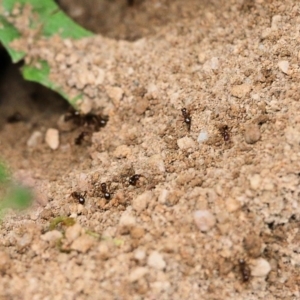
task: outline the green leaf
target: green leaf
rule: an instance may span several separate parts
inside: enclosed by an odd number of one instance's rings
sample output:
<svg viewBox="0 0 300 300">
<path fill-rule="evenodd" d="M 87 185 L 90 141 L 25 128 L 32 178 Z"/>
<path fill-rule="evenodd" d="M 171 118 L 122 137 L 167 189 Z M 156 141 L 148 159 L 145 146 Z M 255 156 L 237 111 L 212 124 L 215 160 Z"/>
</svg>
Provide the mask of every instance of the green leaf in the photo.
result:
<svg viewBox="0 0 300 300">
<path fill-rule="evenodd" d="M 77 96 L 72 99 L 63 91 L 61 87 L 53 82 L 49 79 L 50 69 L 49 64 L 45 61 L 39 61 L 39 62 L 35 64 L 40 66 L 39 67 L 30 65 L 26 65 L 21 68 L 22 73 L 24 78 L 25 79 L 29 81 L 33 81 L 41 84 L 55 91 L 70 102 L 73 105 L 75 105 L 77 100 L 81 99 L 82 95 L 78 94 Z"/>
<path fill-rule="evenodd" d="M 27 188 L 26 187 L 15 185 L 17 186 L 13 186 L 10 192 L 7 197 L 3 203 L 4 207 L 21 210 L 28 208 L 31 205 L 33 198 L 32 192 Z"/>
<path fill-rule="evenodd" d="M 7 21 L 4 17 L 0 15 L 0 40 L 5 48 L 6 48 L 14 63 L 15 63 L 21 60 L 25 55 L 25 53 L 17 51 L 13 49 L 9 46 L 12 41 L 20 36 L 19 32 L 16 30 L 14 26 Z"/>
<path fill-rule="evenodd" d="M 62 38 L 78 39 L 92 36 L 93 33 L 83 28 L 77 24 L 65 14 L 53 0 L 0 0 L 0 41 L 7 50 L 12 58 L 13 62 L 17 62 L 26 57 L 26 49 L 25 53 L 14 50 L 10 45 L 12 41 L 21 38 L 21 35 L 15 27 L 8 21 L 6 16 L 11 13 L 14 7 L 18 4 L 21 10 L 25 4 L 30 5 L 35 16 L 30 19 L 30 28 L 41 28 L 40 36 L 46 38 L 50 37 L 57 34 Z M 76 106 L 76 101 L 82 98 L 81 93 L 74 98 L 72 98 L 63 90 L 59 84 L 52 81 L 49 79 L 50 68 L 47 62 L 39 61 L 40 67 L 36 67 L 36 63 L 23 66 L 22 71 L 23 77 L 27 80 L 37 82 L 59 93 L 74 106 Z M 34 44 L 30 46 L 34 48 Z"/>
<path fill-rule="evenodd" d="M 0 183 L 5 183 L 8 179 L 8 175 L 7 170 L 4 164 L 0 162 Z"/>
</svg>

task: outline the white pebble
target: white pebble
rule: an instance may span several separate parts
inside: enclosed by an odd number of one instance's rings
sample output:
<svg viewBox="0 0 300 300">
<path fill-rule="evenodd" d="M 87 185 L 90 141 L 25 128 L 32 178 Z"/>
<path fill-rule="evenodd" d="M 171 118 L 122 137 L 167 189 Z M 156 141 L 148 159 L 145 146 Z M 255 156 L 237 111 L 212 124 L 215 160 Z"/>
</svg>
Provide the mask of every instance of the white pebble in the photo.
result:
<svg viewBox="0 0 300 300">
<path fill-rule="evenodd" d="M 82 227 L 78 224 L 74 224 L 74 225 L 67 228 L 65 234 L 65 236 L 68 242 L 70 243 L 74 241 L 76 239 L 81 235 Z"/>
<path fill-rule="evenodd" d="M 40 142 L 41 144 L 42 138 L 42 133 L 39 131 L 34 131 L 27 141 L 27 146 L 30 147 L 34 147 L 38 145 Z"/>
<path fill-rule="evenodd" d="M 166 266 L 166 264 L 165 260 L 164 260 L 162 255 L 158 252 L 157 251 L 153 251 L 149 256 L 147 261 L 147 265 L 151 267 L 159 270 L 163 270 Z"/>
<path fill-rule="evenodd" d="M 253 190 L 257 190 L 260 186 L 262 181 L 261 178 L 262 177 L 258 174 L 254 174 L 253 176 L 249 177 L 250 185 Z"/>
<path fill-rule="evenodd" d="M 59 131 L 57 129 L 49 128 L 46 133 L 45 140 L 49 147 L 53 150 L 54 150 L 58 149 L 59 145 Z"/>
<path fill-rule="evenodd" d="M 207 140 L 208 138 L 208 133 L 205 131 L 201 131 L 199 134 L 198 138 L 197 139 L 198 143 L 201 143 Z"/>
<path fill-rule="evenodd" d="M 137 281 L 141 278 L 145 276 L 149 271 L 148 268 L 144 267 L 138 267 L 136 268 L 132 271 L 131 272 L 129 275 L 129 282 L 133 282 Z"/>
<path fill-rule="evenodd" d="M 193 139 L 189 137 L 184 137 L 182 138 L 177 140 L 177 144 L 180 149 L 184 150 L 188 149 L 192 149 L 196 147 L 196 145 Z"/>
<path fill-rule="evenodd" d="M 123 90 L 123 89 L 119 87 L 107 86 L 106 89 L 106 91 L 108 95 L 111 99 L 114 105 L 117 107 L 120 105 L 120 102 L 123 96 L 124 91 Z"/>
<path fill-rule="evenodd" d="M 84 234 L 75 240 L 72 244 L 70 248 L 73 250 L 75 250 L 82 253 L 86 253 L 94 244 L 95 242 L 94 238 L 86 234 Z"/>
<path fill-rule="evenodd" d="M 216 220 L 213 214 L 207 210 L 198 210 L 194 212 L 193 217 L 194 215 L 194 220 L 196 224 L 200 231 L 205 232 L 209 231 L 212 227 L 213 228 L 216 223 Z"/>
<path fill-rule="evenodd" d="M 288 73 L 289 66 L 289 62 L 284 60 L 278 62 L 278 66 L 281 71 L 286 74 Z"/>
<path fill-rule="evenodd" d="M 136 221 L 134 217 L 127 213 L 129 212 L 125 211 L 122 215 L 119 221 L 119 224 L 122 226 L 132 227 L 133 226 L 136 224 Z"/>
<path fill-rule="evenodd" d="M 165 204 L 167 202 L 169 194 L 170 193 L 169 190 L 165 189 L 163 189 L 163 191 L 162 189 L 158 198 L 158 201 L 163 204 Z"/>
<path fill-rule="evenodd" d="M 263 277 L 267 276 L 270 271 L 271 271 L 271 267 L 268 261 L 262 258 L 258 258 L 254 263 L 252 268 L 251 269 L 251 275 L 257 277 Z"/>
<path fill-rule="evenodd" d="M 51 230 L 53 231 L 50 231 L 42 235 L 41 234 L 41 238 L 43 241 L 52 242 L 50 241 L 55 241 L 63 237 L 62 233 L 60 231 L 56 230 Z"/>
<path fill-rule="evenodd" d="M 134 259 L 135 259 L 139 261 L 141 261 L 145 259 L 146 255 L 145 251 L 141 249 L 137 249 L 134 253 Z"/>
<path fill-rule="evenodd" d="M 139 213 L 145 209 L 148 205 L 148 204 L 154 197 L 153 193 L 150 191 L 145 191 L 143 194 L 139 195 L 132 201 L 132 205 L 133 209 L 137 211 Z"/>
</svg>

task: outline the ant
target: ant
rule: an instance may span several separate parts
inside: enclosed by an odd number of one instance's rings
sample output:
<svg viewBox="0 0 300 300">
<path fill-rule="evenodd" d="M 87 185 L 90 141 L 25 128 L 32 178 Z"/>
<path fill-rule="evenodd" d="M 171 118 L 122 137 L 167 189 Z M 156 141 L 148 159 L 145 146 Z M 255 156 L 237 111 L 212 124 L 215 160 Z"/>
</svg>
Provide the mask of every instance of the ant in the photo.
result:
<svg viewBox="0 0 300 300">
<path fill-rule="evenodd" d="M 229 127 L 226 125 L 224 125 L 220 127 L 219 130 L 221 134 L 222 135 L 225 142 L 229 141 L 230 140 Z"/>
<path fill-rule="evenodd" d="M 142 175 L 138 174 L 136 174 L 132 176 L 129 178 L 129 184 L 135 186 L 136 186 L 137 181 L 139 180 Z"/>
<path fill-rule="evenodd" d="M 103 194 L 103 196 L 106 200 L 110 200 L 111 198 L 111 194 L 112 193 L 108 192 L 107 188 L 107 184 L 105 183 L 101 183 L 101 190 Z"/>
<path fill-rule="evenodd" d="M 82 131 L 84 132 L 82 132 L 76 137 L 74 141 L 76 145 L 81 145 L 83 141 L 85 136 L 88 135 L 88 132 Z"/>
<path fill-rule="evenodd" d="M 188 124 L 187 125 L 188 131 L 190 131 L 191 125 L 191 119 L 192 121 L 190 114 L 186 108 L 182 108 L 181 110 L 183 118 L 184 118 L 184 123 Z"/>
<path fill-rule="evenodd" d="M 249 281 L 251 273 L 249 266 L 247 264 L 244 259 L 239 259 L 239 265 L 240 271 L 242 275 L 242 279 L 244 283 L 245 282 Z"/>
<path fill-rule="evenodd" d="M 71 195 L 74 199 L 78 200 L 79 203 L 83 205 L 85 202 L 85 197 L 87 193 L 86 191 L 82 194 L 78 192 L 72 192 Z"/>
<path fill-rule="evenodd" d="M 100 128 L 107 126 L 106 125 L 108 121 L 108 116 L 104 116 L 98 115 L 92 113 L 84 114 L 80 114 L 77 110 L 73 110 L 64 115 L 64 122 L 73 121 L 73 123 L 79 127 L 80 126 L 86 126 L 84 125 L 90 126 L 94 126 L 94 128 L 97 132 Z"/>
</svg>

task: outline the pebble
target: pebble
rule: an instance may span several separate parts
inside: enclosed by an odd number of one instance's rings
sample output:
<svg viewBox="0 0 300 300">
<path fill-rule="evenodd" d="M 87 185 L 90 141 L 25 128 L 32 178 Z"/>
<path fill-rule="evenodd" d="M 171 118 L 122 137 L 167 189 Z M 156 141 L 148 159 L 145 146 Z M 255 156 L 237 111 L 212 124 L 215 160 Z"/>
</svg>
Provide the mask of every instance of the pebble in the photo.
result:
<svg viewBox="0 0 300 300">
<path fill-rule="evenodd" d="M 236 97 L 239 98 L 244 98 L 251 90 L 251 86 L 248 84 L 240 84 L 242 85 L 238 85 L 232 86 L 231 90 L 231 94 Z"/>
<path fill-rule="evenodd" d="M 62 238 L 63 236 L 61 232 L 57 230 L 54 230 L 50 231 L 42 235 L 41 234 L 41 239 L 44 241 L 50 242 L 58 240 Z"/>
<path fill-rule="evenodd" d="M 138 267 L 136 268 L 130 272 L 128 280 L 130 281 L 128 282 L 133 282 L 137 281 L 141 278 L 145 276 L 149 271 L 149 269 L 145 267 Z"/>
<path fill-rule="evenodd" d="M 134 253 L 134 259 L 138 261 L 141 261 L 145 259 L 146 257 L 146 252 L 144 250 L 140 249 L 136 249 Z"/>
<path fill-rule="evenodd" d="M 170 190 L 165 189 L 161 190 L 161 191 L 158 198 L 158 202 L 159 202 L 163 204 L 167 203 L 168 197 L 170 193 L 169 191 Z"/>
<path fill-rule="evenodd" d="M 106 91 L 108 95 L 111 99 L 112 100 L 114 105 L 117 107 L 120 105 L 120 102 L 123 96 L 123 92 L 124 93 L 123 89 L 119 87 L 107 86 L 106 87 Z"/>
<path fill-rule="evenodd" d="M 92 108 L 92 101 L 90 99 L 86 98 L 85 98 L 80 105 L 80 110 L 83 114 L 87 114 L 91 112 Z"/>
<path fill-rule="evenodd" d="M 4 273 L 10 268 L 11 262 L 10 256 L 5 252 L 4 251 L 0 251 L 0 273 Z"/>
<path fill-rule="evenodd" d="M 288 144 L 293 145 L 299 145 L 300 143 L 300 126 L 296 127 L 288 126 L 285 130 L 285 137 Z"/>
<path fill-rule="evenodd" d="M 153 251 L 149 256 L 147 260 L 147 265 L 150 267 L 154 268 L 158 270 L 162 270 L 166 267 L 166 263 L 162 256 L 159 252 L 155 251 Z"/>
<path fill-rule="evenodd" d="M 229 197 L 230 198 L 227 198 L 225 203 L 227 211 L 231 213 L 232 212 L 234 212 L 238 210 L 241 206 L 240 202 L 237 200 L 233 198 Z"/>
<path fill-rule="evenodd" d="M 177 142 L 178 147 L 182 150 L 193 149 L 196 147 L 196 144 L 192 138 L 188 137 L 185 137 L 178 139 Z"/>
<path fill-rule="evenodd" d="M 201 131 L 199 134 L 197 139 L 198 143 L 201 143 L 207 140 L 208 140 L 208 133 L 205 131 Z"/>
<path fill-rule="evenodd" d="M 105 243 L 101 243 L 98 247 L 97 252 L 99 257 L 103 260 L 107 260 L 110 256 L 110 250 L 107 244 Z"/>
<path fill-rule="evenodd" d="M 193 215 L 196 225 L 199 229 L 199 230 L 203 232 L 207 232 L 208 231 L 214 227 L 216 223 L 216 219 L 212 213 L 210 211 L 206 210 L 196 210 Z"/>
<path fill-rule="evenodd" d="M 72 242 L 80 236 L 82 231 L 82 227 L 78 224 L 74 224 L 74 225 L 67 228 L 65 234 L 65 236 L 68 242 L 70 243 Z"/>
<path fill-rule="evenodd" d="M 145 234 L 145 230 L 141 227 L 133 227 L 130 231 L 130 233 L 131 237 L 135 239 L 139 239 L 142 238 Z"/>
<path fill-rule="evenodd" d="M 250 184 L 250 187 L 254 190 L 260 189 L 258 188 L 261 186 L 262 180 L 260 175 L 259 174 L 255 174 L 249 177 Z"/>
<path fill-rule="evenodd" d="M 135 226 L 136 222 L 136 219 L 125 211 L 122 215 L 119 221 L 119 228 L 120 234 L 128 234 L 130 230 L 131 229 Z"/>
<path fill-rule="evenodd" d="M 70 248 L 73 250 L 75 250 L 82 253 L 85 253 L 94 245 L 95 241 L 92 237 L 86 234 L 84 234 L 75 240 L 72 244 Z"/>
<path fill-rule="evenodd" d="M 164 161 L 161 156 L 160 154 L 154 154 L 149 158 L 147 164 L 148 162 L 149 167 L 159 172 L 164 173 L 165 173 L 165 168 Z"/>
<path fill-rule="evenodd" d="M 31 135 L 27 141 L 27 146 L 30 147 L 35 147 L 39 144 L 41 143 L 42 139 L 42 133 L 39 131 L 34 131 Z"/>
<path fill-rule="evenodd" d="M 271 271 L 271 267 L 268 261 L 262 258 L 259 258 L 255 260 L 251 269 L 251 275 L 255 277 L 263 277 L 267 276 L 270 271 Z"/>
<path fill-rule="evenodd" d="M 289 62 L 285 60 L 280 61 L 278 62 L 278 66 L 281 71 L 286 74 L 288 73 L 289 66 Z"/>
<path fill-rule="evenodd" d="M 136 105 L 135 103 L 135 107 L 134 109 L 136 114 L 140 115 L 144 114 L 145 110 L 146 111 L 149 106 L 149 101 L 147 99 L 141 98 L 137 98 Z"/>
<path fill-rule="evenodd" d="M 250 144 L 254 144 L 255 143 L 260 139 L 261 135 L 259 126 L 256 124 L 249 124 L 245 129 L 244 137 L 246 142 L 246 143 Z"/>
<path fill-rule="evenodd" d="M 53 128 L 49 128 L 46 133 L 45 138 L 45 140 L 48 146 L 53 150 L 54 150 L 58 149 L 59 145 L 59 132 L 58 130 Z"/>
<path fill-rule="evenodd" d="M 113 153 L 113 156 L 116 158 L 120 159 L 121 158 L 125 158 L 132 154 L 131 148 L 126 145 L 121 145 L 117 147 Z"/>
<path fill-rule="evenodd" d="M 139 195 L 132 201 L 132 205 L 133 209 L 137 211 L 139 213 L 145 209 L 147 208 L 148 204 L 154 197 L 153 193 L 150 191 L 145 191 L 143 194 Z"/>
</svg>

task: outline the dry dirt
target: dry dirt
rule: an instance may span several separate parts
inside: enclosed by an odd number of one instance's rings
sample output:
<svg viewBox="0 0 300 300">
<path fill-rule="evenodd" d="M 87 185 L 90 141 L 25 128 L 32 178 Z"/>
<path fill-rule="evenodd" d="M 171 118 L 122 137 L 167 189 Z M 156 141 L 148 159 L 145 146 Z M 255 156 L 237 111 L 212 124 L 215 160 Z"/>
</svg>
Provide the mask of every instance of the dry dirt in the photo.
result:
<svg viewBox="0 0 300 300">
<path fill-rule="evenodd" d="M 72 122 L 57 121 L 67 110 L 65 102 L 57 96 L 35 85 L 23 82 L 13 66 L 8 66 L 1 75 L 1 127 L 0 136 L 1 156 L 10 166 L 15 178 L 35 189 L 36 197 L 33 207 L 22 213 L 8 211 L 1 224 L 0 269 L 1 274 L 0 299 L 203 299 L 207 300 L 240 299 L 300 299 L 300 231 L 300 101 L 300 69 L 300 1 L 253 0 L 211 1 L 190 0 L 186 1 L 151 0 L 137 1 L 130 7 L 126 1 L 92 1 L 85 7 L 82 1 L 61 0 L 62 7 L 80 23 L 101 35 L 79 41 L 62 41 L 56 37 L 46 40 L 34 36 L 39 46 L 30 47 L 32 33 L 20 21 L 17 25 L 23 32 L 25 38 L 14 46 L 20 49 L 31 49 L 27 60 L 46 59 L 51 66 L 51 77 L 73 95 L 83 94 L 82 110 L 91 110 L 109 116 L 108 124 L 97 132 L 86 134 L 80 146 L 74 141 L 82 131 L 90 131 L 89 126 L 72 128 Z M 43 139 L 48 128 L 59 129 L 60 147 L 52 151 Z M 23 115 L 20 123 L 6 123 L 6 118 L 17 111 Z M 106 200 L 100 186 L 105 182 L 112 199 Z M 85 195 L 85 204 L 79 204 L 73 192 Z M 135 174 L 141 175 L 135 185 L 129 185 L 129 179 Z M 186 117 L 182 115 L 182 108 L 186 108 Z M 183 121 L 191 120 L 191 127 Z M 12 20 L 20 20 L 17 14 Z"/>
</svg>

